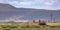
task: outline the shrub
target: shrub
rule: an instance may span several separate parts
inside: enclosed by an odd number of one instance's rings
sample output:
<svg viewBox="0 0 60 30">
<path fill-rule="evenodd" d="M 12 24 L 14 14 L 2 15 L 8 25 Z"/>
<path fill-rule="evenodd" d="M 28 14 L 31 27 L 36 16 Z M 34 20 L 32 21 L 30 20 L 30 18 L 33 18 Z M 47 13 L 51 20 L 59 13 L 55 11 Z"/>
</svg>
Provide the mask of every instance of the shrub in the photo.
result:
<svg viewBox="0 0 60 30">
<path fill-rule="evenodd" d="M 60 28 L 60 26 L 49 26 L 52 28 Z"/>
<path fill-rule="evenodd" d="M 8 28 L 8 26 L 2 26 L 2 28 Z"/>
<path fill-rule="evenodd" d="M 11 30 L 9 29 L 2 29 L 5 30 Z"/>
<path fill-rule="evenodd" d="M 31 26 L 27 25 L 25 26 L 21 26 L 21 28 L 29 28 Z"/>
<path fill-rule="evenodd" d="M 7 27 L 1 27 L 4 28 L 9 28 Z"/>
<path fill-rule="evenodd" d="M 11 26 L 8 28 L 18 28 L 18 26 Z"/>
<path fill-rule="evenodd" d="M 34 26 L 36 25 L 31 26 L 27 25 L 25 26 L 21 26 L 21 28 L 40 28 L 40 26 Z"/>
<path fill-rule="evenodd" d="M 40 28 L 40 26 L 39 26 L 34 25 L 34 26 L 31 27 L 35 28 Z"/>
</svg>

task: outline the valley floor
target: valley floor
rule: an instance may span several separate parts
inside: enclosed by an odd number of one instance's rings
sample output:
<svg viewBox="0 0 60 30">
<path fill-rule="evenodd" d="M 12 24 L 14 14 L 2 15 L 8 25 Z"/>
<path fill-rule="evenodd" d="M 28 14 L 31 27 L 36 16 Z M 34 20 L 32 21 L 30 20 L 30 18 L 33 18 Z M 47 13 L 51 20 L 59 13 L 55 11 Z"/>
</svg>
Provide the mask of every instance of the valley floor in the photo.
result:
<svg viewBox="0 0 60 30">
<path fill-rule="evenodd" d="M 17 28 L 5 29 L 0 28 L 0 30 L 60 30 L 60 28 Z"/>
</svg>

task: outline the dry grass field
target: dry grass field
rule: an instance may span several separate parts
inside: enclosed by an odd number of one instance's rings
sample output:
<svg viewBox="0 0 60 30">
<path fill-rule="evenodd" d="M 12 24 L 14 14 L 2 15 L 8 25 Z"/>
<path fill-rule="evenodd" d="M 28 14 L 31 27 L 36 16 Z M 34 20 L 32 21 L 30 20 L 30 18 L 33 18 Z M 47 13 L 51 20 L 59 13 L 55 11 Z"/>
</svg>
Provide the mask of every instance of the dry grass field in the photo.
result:
<svg viewBox="0 0 60 30">
<path fill-rule="evenodd" d="M 0 30 L 60 30 L 60 28 L 0 28 Z"/>
<path fill-rule="evenodd" d="M 47 25 L 54 26 L 60 26 L 60 23 L 46 23 Z"/>
<path fill-rule="evenodd" d="M 43 25 L 45 26 L 40 26 L 36 23 L 32 23 L 30 24 L 0 24 L 0 30 L 60 30 L 60 23 L 45 23 L 49 26 Z"/>
</svg>

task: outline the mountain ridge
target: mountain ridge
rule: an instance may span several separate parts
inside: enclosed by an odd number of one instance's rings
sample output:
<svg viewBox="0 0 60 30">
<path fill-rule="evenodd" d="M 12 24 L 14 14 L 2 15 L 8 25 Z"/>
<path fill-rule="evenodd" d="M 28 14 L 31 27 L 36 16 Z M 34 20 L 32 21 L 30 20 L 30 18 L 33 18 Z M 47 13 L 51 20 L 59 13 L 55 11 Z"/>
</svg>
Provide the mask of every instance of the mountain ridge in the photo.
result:
<svg viewBox="0 0 60 30">
<path fill-rule="evenodd" d="M 0 20 L 34 20 L 41 19 L 45 21 L 49 20 L 50 22 L 51 18 L 51 12 L 53 17 L 52 16 L 53 20 L 55 17 L 55 21 L 60 21 L 59 18 L 60 20 L 60 10 L 52 10 L 40 9 L 35 9 L 31 8 L 33 9 L 29 8 L 16 8 L 10 5 L 6 4 L 0 4 Z"/>
</svg>

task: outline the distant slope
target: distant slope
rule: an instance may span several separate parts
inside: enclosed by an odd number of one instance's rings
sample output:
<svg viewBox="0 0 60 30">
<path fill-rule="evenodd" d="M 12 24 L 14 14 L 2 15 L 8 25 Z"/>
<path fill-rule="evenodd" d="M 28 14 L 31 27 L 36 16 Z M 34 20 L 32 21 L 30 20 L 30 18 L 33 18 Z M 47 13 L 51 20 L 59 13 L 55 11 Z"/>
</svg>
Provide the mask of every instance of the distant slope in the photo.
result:
<svg viewBox="0 0 60 30">
<path fill-rule="evenodd" d="M 49 20 L 50 22 L 51 18 L 51 13 L 52 11 L 53 20 L 55 18 L 56 21 L 60 21 L 60 10 L 49 10 L 41 9 L 37 9 L 25 8 L 16 8 L 8 4 L 0 4 L 0 20 L 7 20 L 5 19 L 10 20 L 33 20 L 42 19 L 46 21 Z"/>
<path fill-rule="evenodd" d="M 0 11 L 10 11 L 16 7 L 14 7 L 8 4 L 4 4 L 0 3 Z"/>
</svg>

